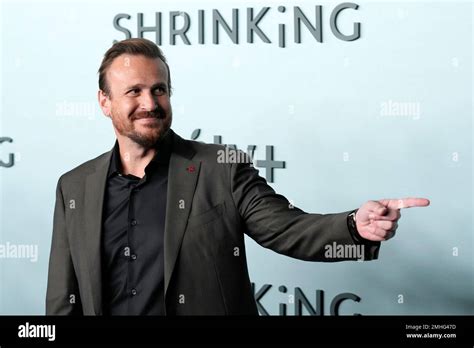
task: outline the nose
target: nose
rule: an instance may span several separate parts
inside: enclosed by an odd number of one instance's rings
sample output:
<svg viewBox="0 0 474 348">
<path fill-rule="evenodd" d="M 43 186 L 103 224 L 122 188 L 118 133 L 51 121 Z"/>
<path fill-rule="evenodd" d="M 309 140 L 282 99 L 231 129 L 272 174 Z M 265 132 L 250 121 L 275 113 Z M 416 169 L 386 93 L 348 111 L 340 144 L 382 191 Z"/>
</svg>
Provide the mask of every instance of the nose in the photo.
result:
<svg viewBox="0 0 474 348">
<path fill-rule="evenodd" d="M 152 111 L 156 109 L 158 104 L 157 99 L 157 98 L 151 91 L 146 93 L 142 93 L 140 101 L 140 109 L 143 111 Z"/>
</svg>

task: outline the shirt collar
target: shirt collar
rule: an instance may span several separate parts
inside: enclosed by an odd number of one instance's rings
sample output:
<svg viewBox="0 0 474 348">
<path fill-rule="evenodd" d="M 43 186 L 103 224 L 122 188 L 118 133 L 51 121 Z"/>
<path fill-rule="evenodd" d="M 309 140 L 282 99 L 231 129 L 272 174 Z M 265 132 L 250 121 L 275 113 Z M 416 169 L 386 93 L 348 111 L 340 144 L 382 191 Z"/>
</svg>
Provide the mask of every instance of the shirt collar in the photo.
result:
<svg viewBox="0 0 474 348">
<path fill-rule="evenodd" d="M 168 164 L 169 160 L 172 150 L 173 138 L 171 128 L 160 138 L 154 146 L 157 151 L 155 155 L 145 169 L 145 173 L 152 168 L 155 168 L 157 164 Z M 112 153 L 108 174 L 108 177 L 116 173 L 120 174 L 123 170 L 121 161 L 120 156 L 120 150 L 118 141 L 116 140 Z"/>
</svg>

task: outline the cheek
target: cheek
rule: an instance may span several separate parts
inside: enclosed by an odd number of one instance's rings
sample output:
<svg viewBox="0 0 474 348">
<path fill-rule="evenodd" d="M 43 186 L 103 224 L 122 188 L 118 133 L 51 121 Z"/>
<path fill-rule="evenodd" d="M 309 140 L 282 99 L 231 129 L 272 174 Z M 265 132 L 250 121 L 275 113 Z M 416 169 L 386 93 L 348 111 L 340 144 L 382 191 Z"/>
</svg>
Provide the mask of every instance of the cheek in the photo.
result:
<svg viewBox="0 0 474 348">
<path fill-rule="evenodd" d="M 121 120 L 125 120 L 129 118 L 130 115 L 134 113 L 137 108 L 137 104 L 132 101 L 127 99 L 123 99 L 121 100 L 116 100 L 113 104 L 113 109 L 112 109 L 114 112 L 116 117 L 120 118 Z"/>
<path fill-rule="evenodd" d="M 170 99 L 168 98 L 164 98 L 159 100 L 159 105 L 160 103 L 161 108 L 168 112 L 172 111 L 171 110 L 171 106 Z"/>
</svg>

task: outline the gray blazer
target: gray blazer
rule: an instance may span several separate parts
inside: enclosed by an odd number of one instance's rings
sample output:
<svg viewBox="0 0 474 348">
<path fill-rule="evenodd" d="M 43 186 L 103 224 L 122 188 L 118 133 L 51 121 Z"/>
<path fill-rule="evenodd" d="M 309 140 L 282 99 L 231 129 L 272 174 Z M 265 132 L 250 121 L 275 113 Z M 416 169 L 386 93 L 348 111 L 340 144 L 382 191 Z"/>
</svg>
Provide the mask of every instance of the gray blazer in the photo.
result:
<svg viewBox="0 0 474 348">
<path fill-rule="evenodd" d="M 244 232 L 261 245 L 274 251 L 294 258 L 311 261 L 339 261 L 344 259 L 329 259 L 325 257 L 325 246 L 334 243 L 351 245 L 355 243 L 347 227 L 347 212 L 336 214 L 308 214 L 297 208 L 291 206 L 287 200 L 273 190 L 251 165 L 239 163 L 217 163 L 217 153 L 223 146 L 185 140 L 173 133 L 173 148 L 169 166 L 168 190 L 164 242 L 164 274 L 166 315 L 258 315 L 256 304 L 248 273 L 244 240 Z M 50 256 L 46 300 L 46 315 L 102 315 L 101 239 L 102 211 L 107 174 L 112 150 L 98 157 L 85 163 L 61 176 L 57 186 L 52 243 Z M 377 259 L 379 243 L 368 250 L 364 259 Z"/>
</svg>

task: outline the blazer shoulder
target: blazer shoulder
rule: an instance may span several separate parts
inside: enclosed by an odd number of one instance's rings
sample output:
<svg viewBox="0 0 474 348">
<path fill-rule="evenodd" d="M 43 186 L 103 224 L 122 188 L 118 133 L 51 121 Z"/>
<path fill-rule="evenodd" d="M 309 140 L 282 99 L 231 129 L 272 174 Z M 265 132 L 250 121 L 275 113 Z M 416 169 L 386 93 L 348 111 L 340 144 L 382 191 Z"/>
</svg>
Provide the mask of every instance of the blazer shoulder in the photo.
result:
<svg viewBox="0 0 474 348">
<path fill-rule="evenodd" d="M 205 143 L 179 138 L 179 148 L 187 150 L 180 150 L 181 154 L 188 154 L 188 158 L 205 163 L 205 168 L 214 172 L 217 170 L 223 171 L 226 173 L 231 173 L 233 168 L 244 166 L 249 166 L 253 167 L 253 156 L 252 156 L 240 149 L 220 144 L 213 144 Z"/>
<path fill-rule="evenodd" d="M 173 152 L 177 153 L 177 154 L 189 159 L 200 160 L 208 160 L 212 158 L 216 158 L 218 151 L 225 149 L 225 145 L 215 144 L 210 144 L 196 141 L 192 140 L 188 140 L 181 137 L 175 133 L 174 146 Z"/>
<path fill-rule="evenodd" d="M 93 159 L 87 161 L 79 165 L 67 172 L 61 175 L 58 182 L 68 182 L 73 181 L 75 182 L 83 180 L 85 177 L 97 170 L 97 168 L 104 166 L 109 164 L 112 152 L 109 151 L 104 153 Z"/>
<path fill-rule="evenodd" d="M 206 159 L 211 158 L 215 159 L 218 155 L 220 151 L 225 149 L 225 145 L 215 144 L 203 143 L 195 141 L 187 140 L 186 140 L 195 151 L 196 157 Z"/>
</svg>

